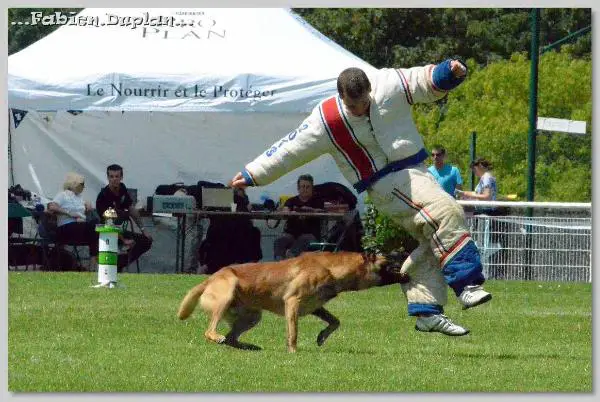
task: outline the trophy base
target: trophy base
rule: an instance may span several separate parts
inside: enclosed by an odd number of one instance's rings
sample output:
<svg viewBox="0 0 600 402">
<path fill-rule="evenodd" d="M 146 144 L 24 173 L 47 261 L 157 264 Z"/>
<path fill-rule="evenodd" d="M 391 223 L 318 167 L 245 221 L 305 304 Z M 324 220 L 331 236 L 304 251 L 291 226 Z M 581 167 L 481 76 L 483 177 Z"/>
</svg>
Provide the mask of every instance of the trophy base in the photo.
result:
<svg viewBox="0 0 600 402">
<path fill-rule="evenodd" d="M 124 286 L 123 285 L 116 282 L 105 282 L 103 283 L 99 283 L 90 287 L 95 288 L 108 288 L 110 289 L 115 288 L 124 288 Z"/>
</svg>

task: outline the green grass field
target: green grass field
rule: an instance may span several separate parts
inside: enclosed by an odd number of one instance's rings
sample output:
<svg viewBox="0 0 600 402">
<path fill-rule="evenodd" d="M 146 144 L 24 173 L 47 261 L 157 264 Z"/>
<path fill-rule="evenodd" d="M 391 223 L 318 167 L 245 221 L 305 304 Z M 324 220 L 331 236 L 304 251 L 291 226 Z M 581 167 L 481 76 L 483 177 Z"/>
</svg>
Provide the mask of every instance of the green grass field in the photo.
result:
<svg viewBox="0 0 600 402">
<path fill-rule="evenodd" d="M 203 335 L 207 320 L 199 308 L 188 321 L 179 321 L 175 314 L 181 299 L 190 287 L 203 280 L 204 276 L 145 274 L 120 274 L 119 280 L 123 287 L 115 289 L 93 289 L 96 273 L 9 272 L 9 383 L 9 392 L 508 392 L 592 392 L 592 284 L 489 281 L 486 287 L 495 297 L 490 303 L 467 311 L 462 310 L 452 293 L 445 312 L 458 323 L 471 329 L 472 333 L 461 338 L 414 331 L 414 318 L 407 316 L 405 299 L 397 285 L 344 294 L 328 303 L 328 309 L 341 320 L 341 326 L 321 348 L 316 345 L 316 336 L 324 324 L 312 316 L 301 318 L 297 354 L 287 354 L 285 343 L 285 319 L 265 312 L 262 322 L 240 339 L 261 346 L 263 351 L 244 351 L 205 342 Z"/>
</svg>

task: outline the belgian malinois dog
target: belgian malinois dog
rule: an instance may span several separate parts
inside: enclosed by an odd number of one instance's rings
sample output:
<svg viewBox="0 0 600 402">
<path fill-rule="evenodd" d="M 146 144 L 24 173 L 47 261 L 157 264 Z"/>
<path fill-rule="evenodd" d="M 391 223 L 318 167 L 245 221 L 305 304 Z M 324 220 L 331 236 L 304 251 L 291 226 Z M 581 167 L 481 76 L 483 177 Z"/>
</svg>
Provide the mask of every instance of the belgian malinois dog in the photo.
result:
<svg viewBox="0 0 600 402">
<path fill-rule="evenodd" d="M 285 317 L 287 321 L 287 346 L 289 352 L 295 352 L 297 347 L 297 327 L 299 317 L 310 314 L 320 318 L 329 325 L 317 335 L 317 343 L 320 347 L 325 341 L 339 326 L 340 321 L 322 306 L 341 292 L 361 290 L 377 286 L 408 282 L 408 276 L 400 272 L 400 268 L 408 253 L 394 256 L 370 255 L 352 252 L 309 252 L 293 258 L 276 262 L 252 263 L 228 266 L 220 269 L 209 278 L 190 290 L 184 298 L 178 310 L 178 317 L 183 320 L 190 316 L 200 299 L 200 304 L 210 317 L 210 322 L 204 335 L 208 340 L 244 349 L 261 349 L 257 346 L 238 342 L 240 335 L 257 325 L 261 319 L 263 309 Z M 218 322 L 223 318 L 230 324 L 231 330 L 225 337 L 216 331 Z"/>
</svg>

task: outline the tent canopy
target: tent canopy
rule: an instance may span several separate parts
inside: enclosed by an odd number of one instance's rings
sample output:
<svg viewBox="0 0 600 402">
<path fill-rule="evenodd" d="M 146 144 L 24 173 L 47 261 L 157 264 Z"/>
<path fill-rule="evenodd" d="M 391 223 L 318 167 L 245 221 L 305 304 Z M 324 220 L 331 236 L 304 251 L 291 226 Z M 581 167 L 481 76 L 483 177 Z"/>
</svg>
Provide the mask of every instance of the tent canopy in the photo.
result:
<svg viewBox="0 0 600 402">
<path fill-rule="evenodd" d="M 321 99 L 335 90 L 335 79 L 343 69 L 353 66 L 370 69 L 369 65 L 319 33 L 288 9 L 84 9 L 74 19 L 85 21 L 86 25 L 66 25 L 25 49 L 9 57 L 8 68 L 9 106 L 26 110 L 86 110 L 252 112 L 258 111 L 279 112 L 307 112 Z"/>
<path fill-rule="evenodd" d="M 287 133 L 295 129 L 321 99 L 336 93 L 336 78 L 343 69 L 354 66 L 369 72 L 374 68 L 326 38 L 288 9 L 86 9 L 74 18 L 87 24 L 65 25 L 8 59 L 8 102 L 11 109 L 11 171 L 15 183 L 51 198 L 61 189 L 67 171 L 81 172 L 86 178 L 85 198 L 92 200 L 106 183 L 106 166 L 116 162 L 124 167 L 127 187 L 137 188 L 140 200 L 152 194 L 157 185 L 178 182 L 194 184 L 199 180 L 226 182 L 249 161 Z M 311 173 L 317 182 L 336 181 L 349 186 L 329 156 L 324 156 L 264 187 L 248 190 L 254 202 L 266 196 L 276 199 L 279 194 L 296 194 L 296 177 L 303 173 Z"/>
</svg>

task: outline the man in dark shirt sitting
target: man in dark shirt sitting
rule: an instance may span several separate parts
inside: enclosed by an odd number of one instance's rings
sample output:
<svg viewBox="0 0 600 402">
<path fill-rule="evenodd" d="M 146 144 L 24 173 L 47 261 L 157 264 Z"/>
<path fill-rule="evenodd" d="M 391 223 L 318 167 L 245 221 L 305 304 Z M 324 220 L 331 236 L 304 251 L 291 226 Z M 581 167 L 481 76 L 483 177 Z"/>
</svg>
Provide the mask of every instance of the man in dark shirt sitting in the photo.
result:
<svg viewBox="0 0 600 402">
<path fill-rule="evenodd" d="M 120 225 L 131 217 L 140 229 L 141 234 L 130 231 L 124 231 L 119 237 L 120 243 L 125 245 L 128 249 L 127 254 L 120 254 L 118 257 L 117 266 L 119 273 L 126 266 L 135 261 L 144 253 L 148 251 L 152 245 L 152 236 L 144 226 L 138 211 L 133 205 L 133 201 L 127 190 L 126 186 L 122 183 L 123 175 L 123 168 L 119 165 L 113 164 L 107 167 L 107 176 L 109 184 L 101 190 L 97 197 L 96 204 L 96 210 L 104 222 L 103 214 L 110 206 L 116 210 L 118 217 L 114 222 L 114 224 Z"/>
<path fill-rule="evenodd" d="M 321 226 L 321 220 L 318 218 L 311 218 L 302 216 L 288 219 L 285 225 L 283 235 L 277 238 L 274 243 L 274 254 L 276 261 L 289 257 L 297 256 L 308 248 L 311 242 L 316 242 L 320 238 Z M 299 177 L 297 181 L 298 195 L 287 200 L 281 210 L 307 213 L 305 212 L 324 212 L 324 204 L 323 200 L 313 196 L 313 187 L 314 181 L 311 175 L 306 174 Z"/>
</svg>

